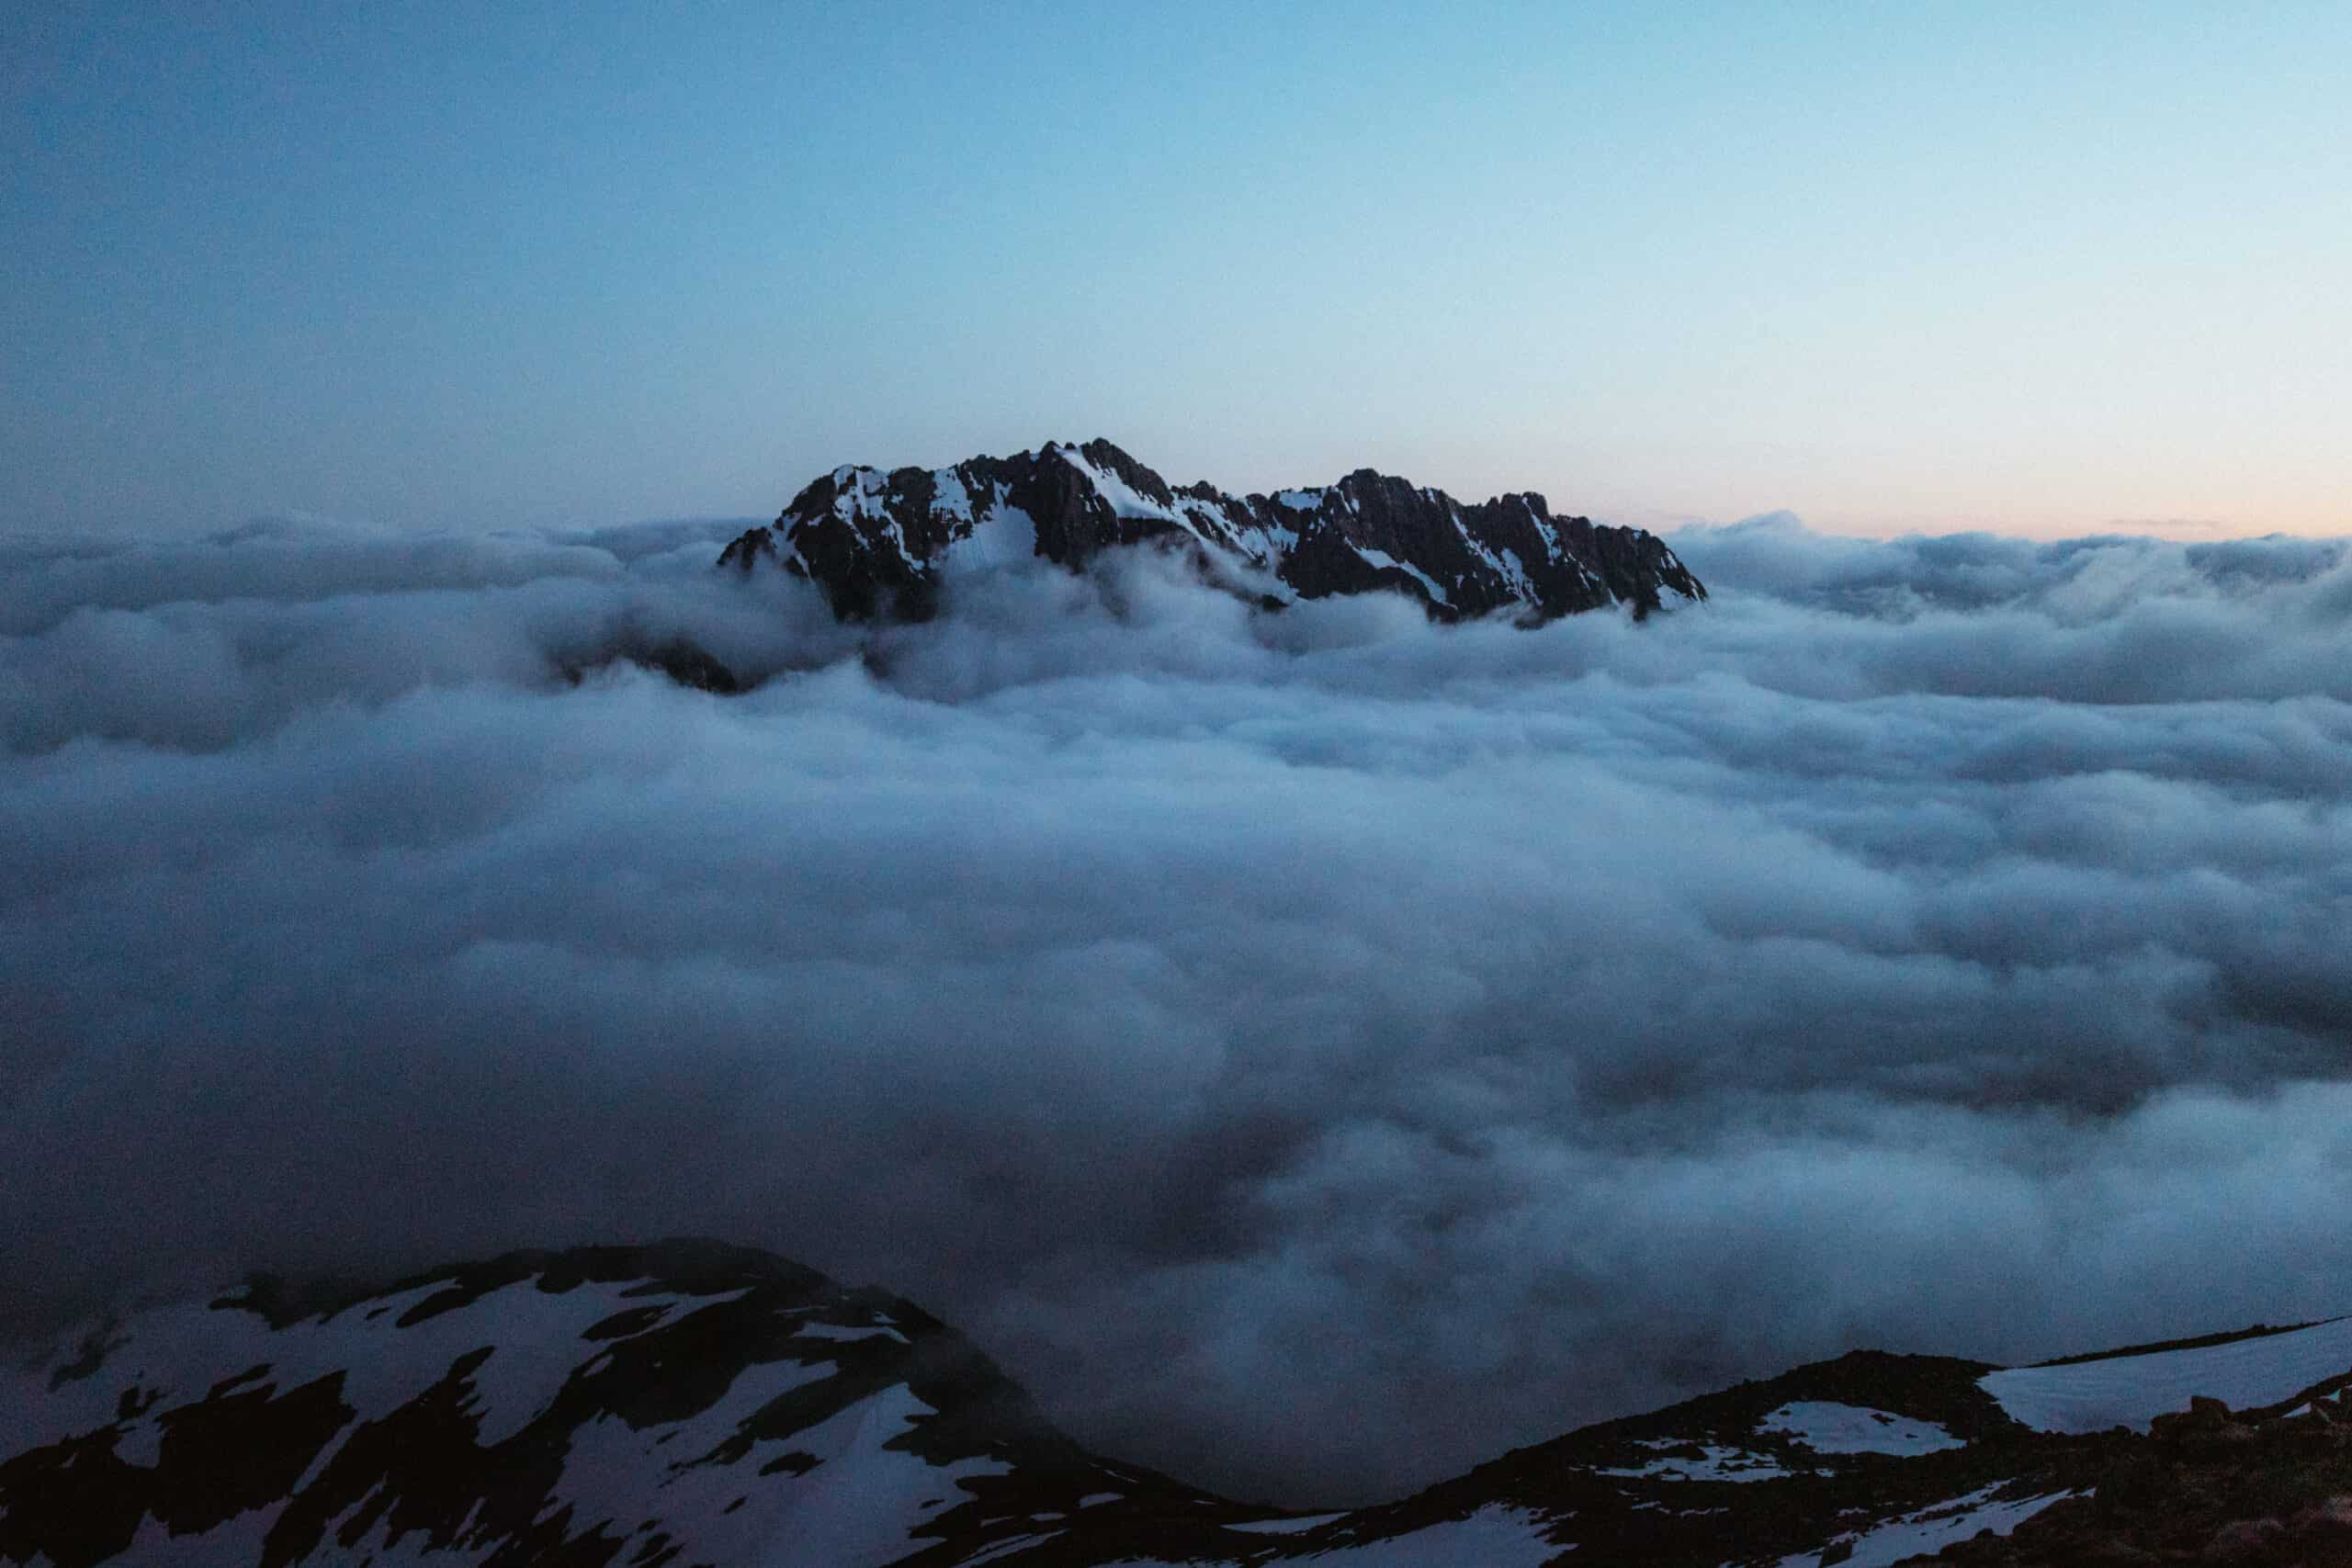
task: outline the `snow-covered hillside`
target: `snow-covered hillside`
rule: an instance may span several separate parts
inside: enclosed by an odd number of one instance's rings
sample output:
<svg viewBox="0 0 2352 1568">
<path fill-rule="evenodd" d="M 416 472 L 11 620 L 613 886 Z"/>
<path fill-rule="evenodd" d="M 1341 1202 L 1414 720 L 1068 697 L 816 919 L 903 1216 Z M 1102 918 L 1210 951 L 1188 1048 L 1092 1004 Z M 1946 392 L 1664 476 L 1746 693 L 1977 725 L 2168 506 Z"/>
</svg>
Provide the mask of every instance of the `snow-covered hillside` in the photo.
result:
<svg viewBox="0 0 2352 1568">
<path fill-rule="evenodd" d="M 2211 1397 L 2239 1411 L 2295 1404 L 2312 1396 L 2333 1397 L 2352 1374 L 2352 1318 L 2340 1318 L 2302 1327 L 2171 1349 L 2121 1353 L 1989 1373 L 1982 1384 L 2013 1419 L 2041 1431 L 2089 1434 L 2119 1426 L 2145 1432 L 2156 1417 L 2188 1410 L 2191 1397 Z"/>
<path fill-rule="evenodd" d="M 542 1563 L 853 1568 L 1317 1562 L 1347 1568 L 1533 1568 L 1548 1563 L 1879 1565 L 1946 1551 L 1975 1562 L 2066 1562 L 2100 1541 L 2290 1542 L 2307 1557 L 2352 1528 L 2335 1489 L 2352 1472 L 2352 1427 L 2339 1419 L 2352 1354 L 2348 1323 L 2007 1371 L 1946 1359 L 1861 1352 L 1519 1450 L 1402 1502 L 1338 1513 L 1289 1513 L 1232 1501 L 1086 1451 L 1053 1428 L 977 1348 L 911 1303 L 759 1253 L 702 1241 L 507 1256 L 375 1288 L 255 1282 L 230 1294 L 94 1324 L 0 1379 L 0 1561 L 29 1564 Z"/>
<path fill-rule="evenodd" d="M 381 1292 L 294 1293 L 266 1286 L 97 1326 L 41 1364 L 14 1369 L 0 1391 L 0 1557 L 17 1562 L 188 1562 L 600 1561 L 853 1564 L 977 1561 L 1074 1517 L 1096 1518 L 1107 1538 L 1151 1536 L 1159 1512 L 1222 1506 L 1151 1472 L 1092 1461 L 1048 1427 L 983 1356 L 916 1307 L 878 1292 L 849 1291 L 783 1260 L 707 1243 L 512 1257 L 412 1280 Z"/>
</svg>

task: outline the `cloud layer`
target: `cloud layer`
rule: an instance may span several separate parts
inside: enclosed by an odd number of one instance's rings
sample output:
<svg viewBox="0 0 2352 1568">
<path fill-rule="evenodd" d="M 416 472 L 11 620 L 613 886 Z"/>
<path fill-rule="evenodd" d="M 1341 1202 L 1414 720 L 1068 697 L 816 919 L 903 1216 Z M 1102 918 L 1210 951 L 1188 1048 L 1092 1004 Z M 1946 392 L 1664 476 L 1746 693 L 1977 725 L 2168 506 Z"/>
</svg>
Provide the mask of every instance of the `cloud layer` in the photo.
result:
<svg viewBox="0 0 2352 1568">
<path fill-rule="evenodd" d="M 0 1264 L 18 1330 L 121 1291 L 206 1285 L 250 1266 L 386 1269 L 510 1246 L 711 1231 L 904 1291 L 969 1330 L 1090 1444 L 1241 1492 L 1305 1503 L 1382 1496 L 1575 1425 L 1860 1345 L 2007 1358 L 2352 1308 L 2352 570 L 2341 542 L 1831 540 L 1770 518 L 1674 539 L 1715 600 L 1668 618 L 1431 628 L 1402 600 L 1362 599 L 1261 616 L 1138 558 L 1090 580 L 1022 571 L 965 581 L 941 621 L 862 637 L 835 627 L 801 585 L 711 572 L 721 525 L 460 539 L 274 524 L 197 542 L 18 540 L 0 549 Z M 712 698 L 600 656 L 688 635 L 764 685 Z"/>
</svg>

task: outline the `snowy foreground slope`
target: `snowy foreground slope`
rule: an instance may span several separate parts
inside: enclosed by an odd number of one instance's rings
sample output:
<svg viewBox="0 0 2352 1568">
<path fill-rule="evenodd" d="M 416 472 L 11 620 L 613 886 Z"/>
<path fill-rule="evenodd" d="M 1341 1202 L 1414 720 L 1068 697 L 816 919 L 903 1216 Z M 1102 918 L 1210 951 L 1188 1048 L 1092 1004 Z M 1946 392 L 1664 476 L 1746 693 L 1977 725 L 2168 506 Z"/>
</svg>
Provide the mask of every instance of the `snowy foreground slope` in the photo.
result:
<svg viewBox="0 0 2352 1568">
<path fill-rule="evenodd" d="M 1178 489 L 1109 442 L 1051 444 L 1005 458 L 975 457 L 943 469 L 840 467 L 803 488 L 771 525 L 749 530 L 727 547 L 720 562 L 752 571 L 770 563 L 820 584 L 841 616 L 929 615 L 956 575 L 1039 557 L 1076 571 L 1107 550 L 1148 543 L 1185 550 L 1204 578 L 1273 608 L 1299 599 L 1386 590 L 1410 596 L 1434 619 L 1451 621 L 1501 612 L 1532 621 L 1622 604 L 1641 616 L 1672 600 L 1702 600 L 1705 591 L 1663 542 L 1646 532 L 1554 514 L 1540 493 L 1515 493 L 1472 504 L 1366 468 L 1326 487 L 1238 496 L 1200 483 Z"/>
<path fill-rule="evenodd" d="M 1149 1471 L 1091 1455 L 1056 1431 L 973 1345 L 910 1303 L 875 1290 L 848 1290 L 784 1259 L 705 1241 L 507 1256 L 374 1289 L 270 1283 L 92 1326 L 0 1380 L 0 1560 L 23 1563 L 465 1563 L 918 1565 L 1325 1562 L 1354 1568 L 1563 1563 L 1886 1564 L 1940 1551 L 1958 1562 L 2352 1562 L 2352 1328 L 2335 1324 L 2009 1371 L 1952 1359 L 1860 1352 L 1514 1452 L 1403 1502 L 1338 1514 L 1294 1515 L 1222 1499 Z"/>
</svg>

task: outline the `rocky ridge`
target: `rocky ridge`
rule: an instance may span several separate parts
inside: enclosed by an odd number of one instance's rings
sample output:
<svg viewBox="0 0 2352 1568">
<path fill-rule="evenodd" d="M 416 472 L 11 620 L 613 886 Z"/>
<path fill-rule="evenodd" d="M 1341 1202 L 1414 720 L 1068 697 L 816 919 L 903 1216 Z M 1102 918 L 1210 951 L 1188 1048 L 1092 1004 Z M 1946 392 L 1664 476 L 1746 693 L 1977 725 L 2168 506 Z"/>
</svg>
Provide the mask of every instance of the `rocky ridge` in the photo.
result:
<svg viewBox="0 0 2352 1568">
<path fill-rule="evenodd" d="M 1115 1563 L 1251 1565 L 1306 1558 L 1351 1568 L 1619 1563 L 1868 1568 L 1931 1556 L 1971 1564 L 2352 1562 L 2352 1320 L 2254 1330 L 2008 1370 L 1953 1359 L 1860 1352 L 1520 1450 L 1396 1504 L 1306 1515 L 1231 1500 L 1088 1451 L 1056 1430 L 983 1353 L 911 1303 L 742 1247 L 676 1242 L 505 1256 L 376 1287 L 252 1282 L 229 1295 L 95 1324 L 0 1377 L 0 1561 L 24 1564 L 560 1563 L 1064 1568 Z"/>
<path fill-rule="evenodd" d="M 840 467 L 803 488 L 772 525 L 747 530 L 726 547 L 719 563 L 750 572 L 770 563 L 820 584 L 842 618 L 928 618 L 956 574 L 1037 557 L 1078 571 L 1106 551 L 1147 543 L 1183 551 L 1204 579 L 1275 609 L 1293 601 L 1383 590 L 1413 597 L 1432 619 L 1452 622 L 1505 612 L 1531 623 L 1621 604 L 1641 617 L 1668 603 L 1702 601 L 1706 591 L 1661 540 L 1645 531 L 1554 514 L 1540 493 L 1510 493 L 1475 505 L 1364 468 L 1327 487 L 1237 496 L 1201 483 L 1177 488 L 1105 439 L 1079 445 L 1053 443 L 1004 458 L 978 457 L 942 469 Z"/>
</svg>

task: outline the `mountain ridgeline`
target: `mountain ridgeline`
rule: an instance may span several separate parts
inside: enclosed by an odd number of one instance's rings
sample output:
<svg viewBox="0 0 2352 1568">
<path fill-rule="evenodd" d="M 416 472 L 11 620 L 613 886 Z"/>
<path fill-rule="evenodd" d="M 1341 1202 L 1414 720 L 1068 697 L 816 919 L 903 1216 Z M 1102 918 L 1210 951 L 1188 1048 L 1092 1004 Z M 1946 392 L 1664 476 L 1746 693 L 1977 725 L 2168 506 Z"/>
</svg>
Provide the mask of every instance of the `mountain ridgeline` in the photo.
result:
<svg viewBox="0 0 2352 1568">
<path fill-rule="evenodd" d="M 684 1241 L 509 1255 L 380 1284 L 251 1283 L 234 1293 L 85 1324 L 47 1352 L 0 1365 L 0 1562 L 50 1567 L 418 1563 L 595 1568 L 1234 1568 L 1302 1560 L 1345 1568 L 1874 1568 L 1926 1557 L 1983 1568 L 2063 1568 L 2094 1562 L 2352 1563 L 2352 1319 L 2245 1331 L 2007 1370 L 1955 1359 L 1860 1351 L 1523 1448 L 1398 1502 L 1306 1514 L 1234 1500 L 1085 1449 L 1059 1432 L 975 1344 L 910 1302 L 743 1247 Z"/>
<path fill-rule="evenodd" d="M 1510 493 L 1475 505 L 1364 468 L 1327 487 L 1237 496 L 1201 483 L 1177 488 L 1106 440 L 1077 446 L 1054 443 L 1004 458 L 979 457 L 940 469 L 840 467 L 802 489 L 773 525 L 747 530 L 725 548 L 719 563 L 750 572 L 770 563 L 820 585 L 842 619 L 929 618 L 957 574 L 1040 557 L 1076 572 L 1111 550 L 1149 544 L 1183 552 L 1204 580 L 1273 609 L 1297 601 L 1385 590 L 1413 597 L 1433 620 L 1451 622 L 1504 613 L 1530 625 L 1583 611 L 1624 604 L 1638 618 L 1672 603 L 1702 601 L 1706 591 L 1661 540 L 1645 531 L 1554 514 L 1540 493 Z"/>
</svg>

